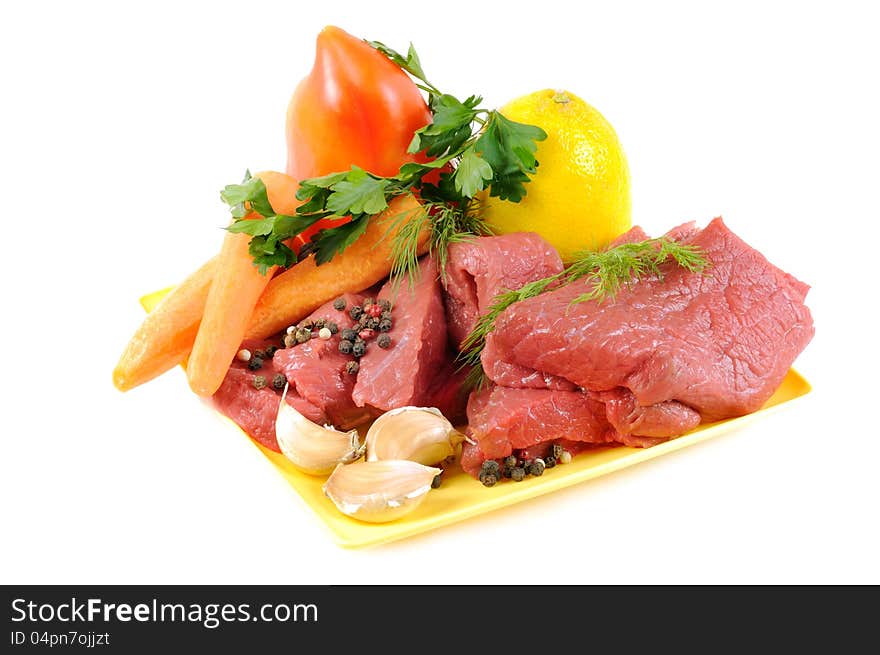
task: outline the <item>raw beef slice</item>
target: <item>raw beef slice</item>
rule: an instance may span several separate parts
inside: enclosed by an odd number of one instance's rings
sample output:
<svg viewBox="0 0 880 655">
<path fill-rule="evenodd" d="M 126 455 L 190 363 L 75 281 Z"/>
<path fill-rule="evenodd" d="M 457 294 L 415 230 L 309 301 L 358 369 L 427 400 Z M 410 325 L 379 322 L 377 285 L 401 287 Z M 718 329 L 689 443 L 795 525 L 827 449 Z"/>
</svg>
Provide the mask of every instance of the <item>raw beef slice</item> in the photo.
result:
<svg viewBox="0 0 880 655">
<path fill-rule="evenodd" d="M 352 391 L 355 385 L 355 377 L 346 371 L 346 365 L 352 358 L 339 352 L 342 329 L 353 327 L 354 323 L 346 310 L 336 310 L 329 301 L 309 316 L 311 320 L 323 318 L 338 325 L 340 331 L 328 339 L 313 338 L 307 342 L 280 350 L 274 354 L 274 366 L 286 375 L 289 383 L 287 401 L 307 418 L 318 424 L 330 424 L 339 429 L 348 429 L 369 418 L 369 413 L 352 401 Z M 346 308 L 363 303 L 363 297 L 358 294 L 345 294 L 341 297 L 346 301 Z"/>
<path fill-rule="evenodd" d="M 487 311 L 496 295 L 506 290 L 517 290 L 525 284 L 557 273 L 562 270 L 562 263 L 558 254 L 552 246 L 536 233 L 528 232 L 519 232 L 499 236 L 481 237 L 449 245 L 445 281 L 445 298 L 450 335 L 457 348 L 473 329 L 479 317 Z"/>
<path fill-rule="evenodd" d="M 430 402 L 430 389 L 438 372 L 445 367 L 447 360 L 447 329 L 436 263 L 431 256 L 421 259 L 418 277 L 412 289 L 405 280 L 396 290 L 392 282 L 386 283 L 379 292 L 379 299 L 391 300 L 393 326 L 390 332 L 391 346 L 387 349 L 379 348 L 375 340 L 368 342 L 367 352 L 360 360 L 360 367 L 351 397 L 358 406 L 384 411 L 403 406 L 425 404 Z"/>
<path fill-rule="evenodd" d="M 620 387 L 630 390 L 640 408 L 674 400 L 698 411 L 704 420 L 717 420 L 758 410 L 777 388 L 794 360 L 815 333 L 811 316 L 804 302 L 809 287 L 776 267 L 728 229 L 720 217 L 715 219 L 703 230 L 679 228 L 683 241 L 701 248 L 711 264 L 705 274 L 693 273 L 673 264 L 662 265 L 662 277 L 643 278 L 604 302 L 588 301 L 572 305 L 570 301 L 591 289 L 583 280 L 512 305 L 499 316 L 484 353 L 484 367 L 491 378 L 492 364 L 486 357 L 546 375 L 562 377 L 582 389 L 606 392 Z"/>
</svg>

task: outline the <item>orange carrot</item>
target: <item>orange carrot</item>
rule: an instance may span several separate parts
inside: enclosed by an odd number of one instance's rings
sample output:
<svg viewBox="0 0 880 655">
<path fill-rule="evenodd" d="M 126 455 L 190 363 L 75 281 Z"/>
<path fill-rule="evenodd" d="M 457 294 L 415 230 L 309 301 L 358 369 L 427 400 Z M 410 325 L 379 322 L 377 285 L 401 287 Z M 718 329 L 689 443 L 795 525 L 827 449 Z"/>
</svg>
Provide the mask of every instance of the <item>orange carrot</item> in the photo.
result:
<svg viewBox="0 0 880 655">
<path fill-rule="evenodd" d="M 113 373 L 114 385 L 121 391 L 127 391 L 152 379 L 183 362 L 190 351 L 201 321 L 207 297 L 216 270 L 217 260 L 215 256 L 170 292 L 144 320 L 127 345 Z"/>
<path fill-rule="evenodd" d="M 272 266 L 264 275 L 258 271 L 248 250 L 250 236 L 245 234 L 227 233 L 217 260 L 215 275 L 207 297 L 203 315 L 186 368 L 191 390 L 202 396 L 212 396 L 219 388 L 243 338 L 254 306 L 277 268 Z M 294 214 L 298 203 L 294 197 L 299 184 L 292 178 L 281 173 L 270 172 L 257 175 L 265 184 L 269 201 L 275 211 L 282 214 Z"/>
<path fill-rule="evenodd" d="M 413 212 L 419 209 L 420 203 L 410 196 L 402 196 L 392 201 L 383 214 L 371 220 L 363 235 L 350 246 L 327 263 L 317 266 L 312 256 L 301 261 L 269 282 L 254 308 L 246 334 L 246 338 L 265 338 L 282 330 L 342 293 L 363 290 L 386 278 L 390 274 L 392 241 L 395 225 L 389 225 L 390 218 L 400 218 L 404 212 Z M 422 232 L 419 243 L 421 252 L 426 246 L 430 230 L 426 228 Z M 396 226 L 402 225 L 403 221 L 397 221 Z"/>
</svg>

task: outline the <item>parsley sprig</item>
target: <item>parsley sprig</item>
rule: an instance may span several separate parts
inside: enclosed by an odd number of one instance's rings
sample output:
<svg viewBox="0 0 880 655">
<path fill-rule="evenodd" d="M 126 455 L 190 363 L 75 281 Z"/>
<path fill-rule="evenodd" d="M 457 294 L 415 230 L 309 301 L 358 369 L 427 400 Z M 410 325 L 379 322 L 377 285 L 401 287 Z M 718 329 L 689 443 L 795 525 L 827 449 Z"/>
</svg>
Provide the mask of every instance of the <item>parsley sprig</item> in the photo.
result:
<svg viewBox="0 0 880 655">
<path fill-rule="evenodd" d="M 496 295 L 488 311 L 481 316 L 474 328 L 464 341 L 459 359 L 464 367 L 469 367 L 468 382 L 477 389 L 487 382 L 481 364 L 481 356 L 487 335 L 494 330 L 497 317 L 513 304 L 582 279 L 587 281 L 590 290 L 572 299 L 571 304 L 592 301 L 601 302 L 616 295 L 622 287 L 627 286 L 644 277 L 653 276 L 662 277 L 661 264 L 671 260 L 680 267 L 693 272 L 701 273 L 710 265 L 700 247 L 680 243 L 664 236 L 635 243 L 622 244 L 613 248 L 601 251 L 579 253 L 571 264 L 561 272 L 526 284 L 517 290 L 508 290 Z"/>
<path fill-rule="evenodd" d="M 537 142 L 548 137 L 541 128 L 511 121 L 497 111 L 480 107 L 482 97 L 474 95 L 462 100 L 441 91 L 428 81 L 417 53 L 411 43 L 406 57 L 379 42 L 368 42 L 414 78 L 418 87 L 427 93 L 433 122 L 415 132 L 408 149 L 411 154 L 423 153 L 432 160 L 426 163 L 405 163 L 394 176 L 381 177 L 355 166 L 348 170 L 301 181 L 296 196 L 302 202 L 294 217 L 275 215 L 269 204 L 262 183 L 247 176 L 242 184 L 229 186 L 224 191 L 224 200 L 232 205 L 235 222 L 227 229 L 252 235 L 250 251 L 256 265 L 263 271 L 274 265 L 289 266 L 297 261 L 297 255 L 284 242 L 322 219 L 339 220 L 339 225 L 318 231 L 298 256 L 314 253 L 317 265 L 324 263 L 353 243 L 365 231 L 369 219 L 387 209 L 389 201 L 398 195 L 417 194 L 426 207 L 422 215 L 412 221 L 434 220 L 438 225 L 432 226 L 432 247 L 445 256 L 445 245 L 470 234 L 485 234 L 484 226 L 476 219 L 474 197 L 483 190 L 503 201 L 520 202 L 526 193 L 526 185 L 537 171 Z M 395 234 L 393 273 L 397 275 L 412 274 L 417 266 L 417 257 L 409 245 L 420 230 L 410 227 Z M 262 220 L 245 219 L 248 208 L 262 216 Z M 424 178 L 438 169 L 437 184 L 429 183 Z"/>
</svg>

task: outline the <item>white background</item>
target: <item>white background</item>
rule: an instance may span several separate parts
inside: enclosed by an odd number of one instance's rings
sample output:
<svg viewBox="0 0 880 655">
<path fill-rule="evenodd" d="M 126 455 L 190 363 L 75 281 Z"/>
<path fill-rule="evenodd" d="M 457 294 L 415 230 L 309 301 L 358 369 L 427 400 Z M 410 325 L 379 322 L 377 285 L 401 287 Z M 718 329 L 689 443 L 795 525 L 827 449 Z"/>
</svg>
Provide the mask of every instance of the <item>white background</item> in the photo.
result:
<svg viewBox="0 0 880 655">
<path fill-rule="evenodd" d="M 0 20 L 0 158 L 2 186 L 2 337 L 5 345 L 0 463 L 0 583 L 248 583 L 525 582 L 612 583 L 880 582 L 877 502 L 880 497 L 876 327 L 880 152 L 876 25 L 868 3 L 612 3 L 542 2 L 524 3 L 183 3 L 4 3 Z M 290 92 L 311 67 L 316 33 L 327 23 L 401 49 L 414 40 L 432 81 L 458 95 L 481 92 L 491 107 L 539 88 L 564 87 L 597 106 L 617 129 L 631 165 L 634 220 L 655 234 L 687 219 L 704 222 L 721 213 L 732 228 L 779 265 L 807 282 L 818 334 L 796 363 L 815 391 L 788 408 L 725 437 L 547 497 L 366 552 L 343 550 L 248 441 L 223 425 L 191 395 L 179 369 L 125 395 L 111 386 L 111 369 L 141 317 L 138 295 L 176 282 L 218 249 L 227 215 L 217 191 L 250 170 L 285 167 L 284 116 Z"/>
</svg>

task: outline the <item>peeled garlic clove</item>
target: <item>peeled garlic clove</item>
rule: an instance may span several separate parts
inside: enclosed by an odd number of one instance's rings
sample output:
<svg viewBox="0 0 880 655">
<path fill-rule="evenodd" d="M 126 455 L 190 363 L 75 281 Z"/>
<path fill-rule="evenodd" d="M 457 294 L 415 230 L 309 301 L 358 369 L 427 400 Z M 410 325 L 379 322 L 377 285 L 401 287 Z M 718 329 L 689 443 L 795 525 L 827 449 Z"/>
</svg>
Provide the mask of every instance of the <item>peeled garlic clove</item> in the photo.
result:
<svg viewBox="0 0 880 655">
<path fill-rule="evenodd" d="M 427 465 L 435 464 L 455 455 L 457 446 L 463 441 L 464 435 L 456 430 L 440 411 L 432 407 L 413 407 L 409 406 L 388 411 L 377 418 L 368 431 L 365 439 L 368 461 L 391 460 L 396 459 L 412 461 Z"/>
<path fill-rule="evenodd" d="M 342 513 L 363 521 L 377 523 L 392 521 L 410 513 L 418 507 L 431 489 L 431 484 L 435 476 L 441 473 L 440 469 L 405 460 L 386 460 L 382 461 L 363 461 L 337 467 L 322 487 L 325 495 L 330 498 Z"/>
<path fill-rule="evenodd" d="M 286 386 L 276 419 L 276 439 L 282 452 L 299 470 L 312 475 L 320 475 L 330 473 L 338 464 L 353 462 L 363 455 L 364 449 L 357 430 L 342 432 L 329 427 L 320 426 L 307 419 L 285 401 L 287 390 Z"/>
</svg>

